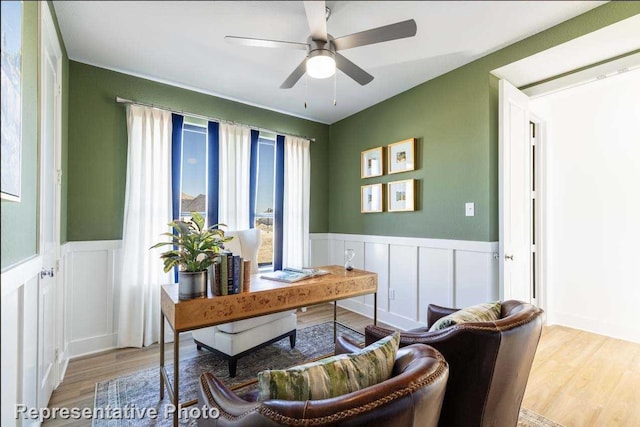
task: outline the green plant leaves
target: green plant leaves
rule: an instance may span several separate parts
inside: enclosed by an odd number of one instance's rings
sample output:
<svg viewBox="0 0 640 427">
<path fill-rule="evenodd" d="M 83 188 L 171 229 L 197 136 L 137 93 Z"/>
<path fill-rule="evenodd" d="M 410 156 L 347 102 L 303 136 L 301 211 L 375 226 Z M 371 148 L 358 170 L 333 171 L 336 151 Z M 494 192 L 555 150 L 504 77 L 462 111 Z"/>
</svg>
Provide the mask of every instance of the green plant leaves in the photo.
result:
<svg viewBox="0 0 640 427">
<path fill-rule="evenodd" d="M 185 271 L 193 272 L 205 270 L 214 263 L 215 256 L 224 247 L 224 243 L 230 241 L 233 237 L 225 237 L 224 231 L 219 227 L 227 225 L 221 224 L 216 224 L 208 228 L 204 228 L 205 222 L 204 216 L 196 212 L 192 212 L 190 221 L 175 220 L 167 224 L 174 229 L 174 233 L 161 233 L 162 236 L 170 237 L 171 241 L 157 243 L 149 249 L 153 249 L 165 246 L 172 246 L 173 249 L 163 252 L 160 256 L 164 264 L 164 271 L 168 272 L 176 266 Z"/>
</svg>

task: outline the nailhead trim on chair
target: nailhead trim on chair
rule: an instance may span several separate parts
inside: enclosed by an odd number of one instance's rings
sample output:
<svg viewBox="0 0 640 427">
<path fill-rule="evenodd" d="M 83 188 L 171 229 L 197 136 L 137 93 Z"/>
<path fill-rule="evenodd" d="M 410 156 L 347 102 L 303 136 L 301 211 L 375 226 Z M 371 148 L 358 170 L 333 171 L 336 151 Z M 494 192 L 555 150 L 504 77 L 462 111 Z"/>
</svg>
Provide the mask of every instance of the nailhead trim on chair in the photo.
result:
<svg viewBox="0 0 640 427">
<path fill-rule="evenodd" d="M 336 422 L 343 419 L 373 410 L 389 402 L 409 394 L 436 381 L 441 376 L 445 369 L 446 363 L 443 357 L 439 353 L 436 355 L 438 362 L 438 366 L 435 372 L 427 376 L 421 378 L 416 382 L 411 384 L 407 387 L 362 406 L 356 408 L 352 408 L 327 416 L 309 419 L 303 418 L 294 418 L 283 415 L 278 412 L 260 405 L 242 414 L 236 416 L 229 414 L 217 405 L 214 404 L 214 400 L 205 379 L 202 376 L 200 379 L 211 405 L 220 411 L 220 415 L 229 420 L 235 420 L 246 416 L 252 412 L 256 411 L 278 423 L 285 425 L 298 426 L 319 425 Z"/>
</svg>

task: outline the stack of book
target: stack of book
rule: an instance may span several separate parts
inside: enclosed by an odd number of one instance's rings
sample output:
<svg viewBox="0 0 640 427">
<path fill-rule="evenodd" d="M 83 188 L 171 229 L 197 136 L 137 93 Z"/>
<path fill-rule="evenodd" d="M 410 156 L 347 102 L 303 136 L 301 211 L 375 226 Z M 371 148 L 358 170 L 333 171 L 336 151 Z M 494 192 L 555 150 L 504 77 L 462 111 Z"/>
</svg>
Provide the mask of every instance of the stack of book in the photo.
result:
<svg viewBox="0 0 640 427">
<path fill-rule="evenodd" d="M 209 270 L 209 280 L 212 294 L 216 296 L 220 296 L 237 294 L 249 290 L 250 280 L 250 261 L 243 258 L 230 252 L 221 252 L 216 258 L 214 263 Z"/>
</svg>

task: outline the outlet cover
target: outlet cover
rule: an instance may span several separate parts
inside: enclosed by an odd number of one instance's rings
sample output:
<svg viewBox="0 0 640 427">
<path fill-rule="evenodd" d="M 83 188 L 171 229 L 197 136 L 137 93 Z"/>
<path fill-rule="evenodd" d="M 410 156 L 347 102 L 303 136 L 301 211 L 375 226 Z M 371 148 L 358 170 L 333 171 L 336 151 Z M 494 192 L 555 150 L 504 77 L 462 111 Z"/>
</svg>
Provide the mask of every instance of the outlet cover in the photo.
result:
<svg viewBox="0 0 640 427">
<path fill-rule="evenodd" d="M 470 217 L 476 216 L 475 215 L 475 207 L 473 202 L 469 202 L 465 203 L 465 216 Z"/>
</svg>

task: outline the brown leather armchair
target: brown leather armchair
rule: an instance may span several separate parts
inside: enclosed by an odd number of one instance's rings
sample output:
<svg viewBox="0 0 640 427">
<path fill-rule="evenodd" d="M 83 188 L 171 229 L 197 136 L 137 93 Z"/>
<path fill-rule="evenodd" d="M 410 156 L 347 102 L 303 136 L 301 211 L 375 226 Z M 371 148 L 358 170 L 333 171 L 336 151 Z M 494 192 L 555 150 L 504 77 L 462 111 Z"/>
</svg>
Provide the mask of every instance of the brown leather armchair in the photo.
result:
<svg viewBox="0 0 640 427">
<path fill-rule="evenodd" d="M 203 374 L 200 379 L 200 404 L 219 409 L 220 415 L 217 419 L 198 419 L 198 426 L 243 426 L 252 427 L 288 425 L 341 426 L 374 426 L 390 427 L 405 426 L 424 427 L 437 426 L 448 376 L 448 365 L 442 356 L 432 348 L 422 345 L 410 345 L 398 351 L 391 378 L 379 384 L 345 395 L 323 400 L 295 401 L 271 400 L 256 402 L 257 393 L 253 392 L 240 397 L 235 394 L 210 373 Z M 343 352 L 353 352 L 361 348 L 340 336 L 336 348 Z"/>
<path fill-rule="evenodd" d="M 439 331 L 428 332 L 429 327 L 438 319 L 457 310 L 433 305 L 428 306 L 427 327 L 401 333 L 401 346 L 423 343 L 433 347 L 442 353 L 450 367 L 450 374 L 440 419 L 439 426 L 472 426 L 513 427 L 517 425 L 520 408 L 532 363 L 541 333 L 542 323 L 542 310 L 530 304 L 512 300 L 502 303 L 501 317 L 497 321 L 459 324 Z M 370 325 L 365 328 L 366 344 L 371 343 L 393 331 Z"/>
</svg>

